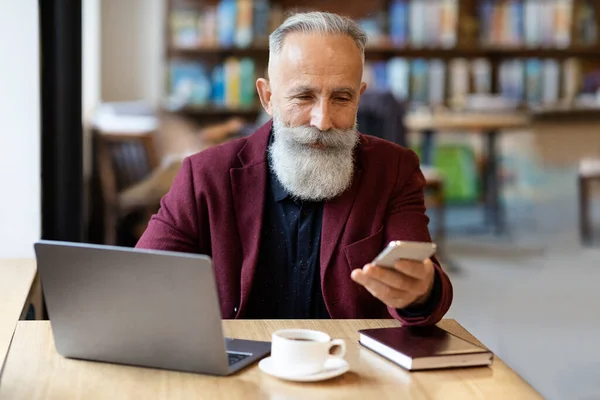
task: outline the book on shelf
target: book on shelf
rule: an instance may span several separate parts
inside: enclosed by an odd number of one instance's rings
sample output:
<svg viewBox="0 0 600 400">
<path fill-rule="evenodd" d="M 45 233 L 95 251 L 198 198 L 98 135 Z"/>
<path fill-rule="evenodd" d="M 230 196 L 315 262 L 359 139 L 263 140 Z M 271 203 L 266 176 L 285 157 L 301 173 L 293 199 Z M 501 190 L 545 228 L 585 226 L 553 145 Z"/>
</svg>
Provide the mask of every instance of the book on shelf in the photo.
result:
<svg viewBox="0 0 600 400">
<path fill-rule="evenodd" d="M 557 104 L 560 98 L 560 65 L 558 61 L 553 59 L 548 59 L 543 61 L 543 85 L 542 104 Z"/>
<path fill-rule="evenodd" d="M 581 85 L 582 68 L 580 60 L 573 58 L 569 58 L 564 61 L 562 66 L 563 68 L 563 77 L 562 86 L 561 86 L 564 99 L 569 103 L 573 102 L 576 98 L 578 96 Z"/>
<path fill-rule="evenodd" d="M 363 346 L 402 367 L 411 371 L 463 367 L 488 366 L 492 364 L 494 356 L 492 352 L 452 334 L 436 326 L 429 327 L 404 327 L 369 329 L 359 330 L 359 343 Z"/>
<path fill-rule="evenodd" d="M 216 106 L 225 106 L 226 102 L 225 72 L 225 69 L 223 65 L 218 65 L 213 68 L 212 74 L 212 88 L 211 97 L 212 103 Z"/>
<path fill-rule="evenodd" d="M 254 9 L 252 0 L 237 0 L 237 24 L 235 34 L 235 46 L 242 48 L 246 48 L 250 46 L 253 40 L 253 13 Z"/>
<path fill-rule="evenodd" d="M 598 2 L 597 0 L 580 0 L 575 3 L 576 7 L 574 11 L 575 27 L 577 42 L 583 45 L 594 45 L 598 43 L 598 34 L 597 13 L 600 12 Z"/>
<path fill-rule="evenodd" d="M 387 63 L 384 61 L 378 61 L 373 63 L 373 67 L 374 87 L 378 90 L 385 90 L 389 87 L 388 83 L 387 68 Z"/>
<path fill-rule="evenodd" d="M 225 88 L 225 104 L 231 107 L 235 108 L 239 108 L 240 102 L 240 64 L 238 59 L 233 57 L 229 57 L 225 62 L 224 66 Z"/>
<path fill-rule="evenodd" d="M 170 18 L 171 40 L 173 45 L 177 47 L 184 48 L 195 47 L 199 44 L 198 25 L 198 14 L 191 10 L 175 10 L 170 14 Z"/>
<path fill-rule="evenodd" d="M 421 1 L 422 7 L 421 16 L 424 23 L 422 27 L 423 31 L 422 35 L 424 43 L 421 44 L 426 47 L 437 47 L 440 43 L 440 34 L 441 12 L 440 8 L 441 2 L 439 1 Z"/>
<path fill-rule="evenodd" d="M 524 33 L 525 36 L 524 41 L 525 46 L 533 47 L 538 46 L 541 42 L 540 38 L 541 14 L 541 3 L 536 0 L 525 0 L 524 9 L 524 22 L 525 26 Z"/>
<path fill-rule="evenodd" d="M 427 40 L 427 26 L 426 3 L 422 1 L 411 1 L 409 8 L 409 38 L 411 46 L 417 48 L 425 47 Z"/>
<path fill-rule="evenodd" d="M 555 31 L 554 36 L 556 47 L 561 48 L 568 48 L 571 44 L 571 29 L 573 21 L 573 0 L 559 0 L 556 6 L 557 8 L 555 18 Z"/>
<path fill-rule="evenodd" d="M 430 105 L 439 105 L 445 103 L 446 73 L 446 64 L 441 60 L 437 59 L 429 60 L 429 94 L 428 101 Z"/>
<path fill-rule="evenodd" d="M 367 47 L 375 47 L 383 44 L 384 34 L 383 28 L 381 25 L 381 21 L 378 15 L 373 15 L 366 18 L 359 19 L 357 22 L 359 26 L 363 29 L 367 36 Z"/>
<path fill-rule="evenodd" d="M 239 104 L 241 108 L 251 107 L 255 101 L 255 95 L 256 91 L 255 86 L 256 73 L 255 72 L 255 65 L 253 60 L 249 58 L 242 58 L 239 63 L 240 86 L 239 95 Z"/>
<path fill-rule="evenodd" d="M 235 39 L 237 16 L 237 7 L 236 0 L 221 0 L 218 6 L 217 16 L 218 28 L 218 42 L 221 47 L 231 47 L 235 44 Z"/>
<path fill-rule="evenodd" d="M 387 74 L 389 81 L 389 88 L 392 94 L 399 100 L 405 100 L 409 99 L 409 90 L 410 84 L 409 65 L 406 59 L 399 57 L 394 57 L 387 62 Z"/>
<path fill-rule="evenodd" d="M 397 47 L 404 47 L 408 42 L 408 1 L 404 0 L 393 0 L 390 5 L 389 19 L 389 35 L 391 44 Z"/>
<path fill-rule="evenodd" d="M 533 105 L 541 103 L 543 95 L 543 72 L 541 60 L 533 58 L 534 59 L 528 59 L 525 63 L 525 74 L 526 78 L 525 87 L 526 99 L 529 105 Z"/>
<path fill-rule="evenodd" d="M 423 59 L 415 59 L 411 61 L 411 78 L 410 82 L 411 90 L 411 100 L 416 103 L 427 104 L 429 99 L 429 65 L 427 61 Z"/>
<path fill-rule="evenodd" d="M 172 61 L 170 67 L 170 93 L 178 102 L 191 103 L 202 105 L 208 104 L 210 100 L 211 86 L 205 66 L 199 62 L 186 62 Z"/>
<path fill-rule="evenodd" d="M 470 91 L 470 86 L 469 61 L 463 58 L 457 58 L 450 61 L 449 70 L 450 77 L 449 96 L 451 101 L 458 104 L 463 104 Z"/>
<path fill-rule="evenodd" d="M 479 9 L 480 39 L 483 45 L 512 47 L 516 46 L 556 48 L 567 48 L 571 43 L 571 31 L 573 11 L 573 0 L 484 0 L 479 2 Z"/>
<path fill-rule="evenodd" d="M 202 35 L 200 43 L 197 45 L 201 46 L 212 47 L 216 46 L 218 42 L 217 37 L 217 11 L 216 7 L 207 7 L 203 15 L 202 22 L 202 26 L 198 28 L 202 31 Z"/>
<path fill-rule="evenodd" d="M 269 27 L 269 13 L 270 13 L 268 0 L 253 0 L 253 34 L 256 43 L 261 44 L 266 44 L 268 41 L 268 35 L 270 34 Z"/>
<path fill-rule="evenodd" d="M 474 93 L 481 94 L 487 94 L 491 93 L 492 89 L 491 74 L 492 76 L 492 68 L 491 64 L 489 60 L 485 58 L 478 58 L 471 61 L 471 69 Z"/>
<path fill-rule="evenodd" d="M 200 107 L 214 107 L 238 109 L 245 109 L 250 108 L 254 105 L 256 97 L 255 84 L 256 75 L 254 59 L 248 58 L 239 59 L 234 57 L 228 57 L 224 63 L 215 65 L 210 68 L 202 62 L 174 60 L 169 63 L 169 97 L 175 99 L 174 103 Z"/>
<path fill-rule="evenodd" d="M 512 60 L 506 60 L 501 63 L 499 67 L 498 82 L 499 91 L 500 95 L 510 100 L 521 101 L 524 99 L 524 80 L 525 72 L 523 61 L 514 59 Z"/>
<path fill-rule="evenodd" d="M 456 45 L 458 19 L 458 5 L 460 3 L 456 0 L 434 0 L 430 1 L 414 0 L 410 4 L 410 20 L 408 24 L 410 28 L 410 42 L 413 47 L 435 47 L 450 48 Z"/>
<path fill-rule="evenodd" d="M 458 0 L 442 0 L 441 7 L 440 28 L 440 45 L 444 48 L 451 48 L 456 46 L 459 9 L 459 4 Z"/>
</svg>

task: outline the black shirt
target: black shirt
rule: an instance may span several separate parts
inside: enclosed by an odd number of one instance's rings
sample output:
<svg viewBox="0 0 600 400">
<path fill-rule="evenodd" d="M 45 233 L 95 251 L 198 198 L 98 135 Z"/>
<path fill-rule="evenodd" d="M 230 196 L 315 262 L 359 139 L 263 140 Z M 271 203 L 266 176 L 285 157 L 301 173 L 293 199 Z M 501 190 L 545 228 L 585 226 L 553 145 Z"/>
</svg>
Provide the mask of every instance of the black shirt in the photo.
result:
<svg viewBox="0 0 600 400">
<path fill-rule="evenodd" d="M 258 263 L 247 311 L 245 317 L 252 319 L 324 319 L 329 317 L 322 295 L 320 275 L 320 246 L 323 210 L 323 202 L 313 202 L 294 199 L 283 187 L 269 166 L 265 203 L 264 218 L 262 228 Z"/>
</svg>

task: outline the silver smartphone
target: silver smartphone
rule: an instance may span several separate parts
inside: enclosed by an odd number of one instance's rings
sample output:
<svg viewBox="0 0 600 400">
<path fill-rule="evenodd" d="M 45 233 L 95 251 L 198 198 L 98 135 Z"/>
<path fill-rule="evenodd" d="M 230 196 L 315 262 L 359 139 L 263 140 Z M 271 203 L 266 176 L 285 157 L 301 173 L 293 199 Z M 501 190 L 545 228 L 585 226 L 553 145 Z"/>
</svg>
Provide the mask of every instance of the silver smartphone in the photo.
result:
<svg viewBox="0 0 600 400">
<path fill-rule="evenodd" d="M 388 245 L 373 261 L 372 263 L 378 266 L 390 268 L 393 268 L 395 262 L 400 259 L 406 259 L 416 261 L 424 261 L 435 254 L 437 248 L 436 244 L 428 242 L 400 241 L 391 241 Z"/>
</svg>

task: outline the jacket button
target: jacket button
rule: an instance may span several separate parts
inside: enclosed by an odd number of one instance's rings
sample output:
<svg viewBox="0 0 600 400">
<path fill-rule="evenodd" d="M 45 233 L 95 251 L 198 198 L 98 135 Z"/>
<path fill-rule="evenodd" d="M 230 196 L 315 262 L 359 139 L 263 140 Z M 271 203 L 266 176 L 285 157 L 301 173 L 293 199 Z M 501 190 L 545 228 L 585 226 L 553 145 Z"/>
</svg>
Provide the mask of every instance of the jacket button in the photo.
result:
<svg viewBox="0 0 600 400">
<path fill-rule="evenodd" d="M 238 307 L 234 307 L 234 312 L 237 313 L 238 309 Z"/>
</svg>

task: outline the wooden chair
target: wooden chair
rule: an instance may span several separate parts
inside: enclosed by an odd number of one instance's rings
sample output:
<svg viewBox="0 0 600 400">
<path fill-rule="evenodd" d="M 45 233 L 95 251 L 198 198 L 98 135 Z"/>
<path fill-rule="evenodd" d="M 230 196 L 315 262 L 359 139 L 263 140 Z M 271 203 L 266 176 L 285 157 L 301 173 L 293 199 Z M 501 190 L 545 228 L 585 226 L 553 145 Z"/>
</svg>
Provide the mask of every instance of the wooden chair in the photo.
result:
<svg viewBox="0 0 600 400">
<path fill-rule="evenodd" d="M 123 191 L 141 181 L 152 173 L 159 163 L 154 140 L 155 132 L 150 131 L 131 133 L 106 132 L 95 129 L 93 133 L 96 153 L 97 170 L 103 205 L 102 209 L 104 230 L 104 244 L 117 244 L 120 225 L 123 219 L 129 211 L 122 208 L 118 197 Z M 139 237 L 144 227 L 139 227 L 134 235 Z M 156 210 L 141 210 L 148 213 Z"/>
<path fill-rule="evenodd" d="M 587 244 L 591 243 L 593 238 L 592 218 L 590 209 L 591 195 L 591 187 L 594 182 L 600 182 L 600 159 L 585 159 L 580 162 L 578 175 L 579 197 L 579 218 L 580 238 L 582 243 Z"/>
</svg>

